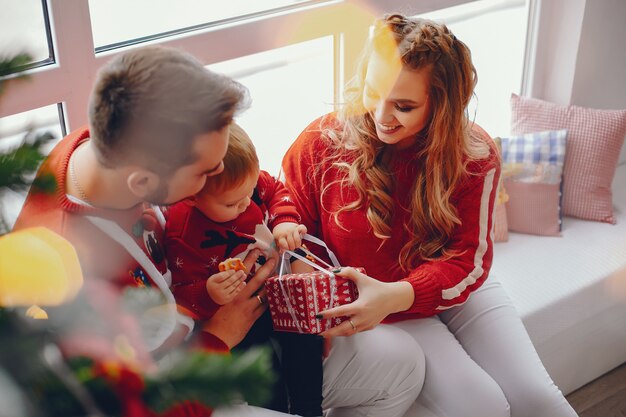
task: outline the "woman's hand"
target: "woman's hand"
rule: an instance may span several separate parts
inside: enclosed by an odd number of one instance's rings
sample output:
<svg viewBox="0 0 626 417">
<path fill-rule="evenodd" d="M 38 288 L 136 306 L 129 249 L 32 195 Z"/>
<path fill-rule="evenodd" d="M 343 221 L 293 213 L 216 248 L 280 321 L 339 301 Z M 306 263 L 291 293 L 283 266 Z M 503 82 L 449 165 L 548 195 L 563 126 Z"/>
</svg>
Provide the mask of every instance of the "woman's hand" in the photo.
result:
<svg viewBox="0 0 626 417">
<path fill-rule="evenodd" d="M 215 314 L 203 326 L 204 330 L 218 337 L 231 349 L 243 340 L 253 324 L 260 317 L 267 307 L 264 285 L 265 281 L 275 269 L 276 263 L 275 259 L 270 259 L 261 267 L 257 271 L 235 298 L 229 303 L 219 308 Z M 261 253 L 257 250 L 250 252 L 243 263 L 249 271 Z"/>
<path fill-rule="evenodd" d="M 371 330 L 390 314 L 408 309 L 412 305 L 414 298 L 413 287 L 407 282 L 402 281 L 389 283 L 376 280 L 352 268 L 342 268 L 339 272 L 333 271 L 336 275 L 349 279 L 355 283 L 359 292 L 359 298 L 350 304 L 342 305 L 322 312 L 316 317 L 323 319 L 345 316 L 350 318 L 337 326 L 325 331 L 321 335 L 326 338 L 338 336 L 348 336 L 361 331 Z"/>
</svg>

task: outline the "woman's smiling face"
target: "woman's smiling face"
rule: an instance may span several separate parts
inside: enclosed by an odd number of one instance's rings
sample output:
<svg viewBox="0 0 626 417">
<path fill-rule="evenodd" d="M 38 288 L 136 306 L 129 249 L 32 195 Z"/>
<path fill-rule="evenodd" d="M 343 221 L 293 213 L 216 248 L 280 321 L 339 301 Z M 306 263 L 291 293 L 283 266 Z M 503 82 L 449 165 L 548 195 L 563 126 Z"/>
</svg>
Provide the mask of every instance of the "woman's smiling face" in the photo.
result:
<svg viewBox="0 0 626 417">
<path fill-rule="evenodd" d="M 393 65 L 378 54 L 373 52 L 368 63 L 363 94 L 363 105 L 370 113 L 375 123 L 377 135 L 382 142 L 402 148 L 408 147 L 415 143 L 417 135 L 427 126 L 431 118 L 431 108 L 429 100 L 430 74 L 429 68 L 413 70 L 401 65 Z"/>
</svg>

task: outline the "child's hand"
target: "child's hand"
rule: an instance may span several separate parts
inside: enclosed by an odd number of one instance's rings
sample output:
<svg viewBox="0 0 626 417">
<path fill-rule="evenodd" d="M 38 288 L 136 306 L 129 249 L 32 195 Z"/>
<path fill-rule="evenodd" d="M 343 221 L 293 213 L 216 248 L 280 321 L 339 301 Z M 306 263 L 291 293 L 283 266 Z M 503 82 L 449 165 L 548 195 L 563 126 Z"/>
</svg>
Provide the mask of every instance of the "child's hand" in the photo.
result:
<svg viewBox="0 0 626 417">
<path fill-rule="evenodd" d="M 214 302 L 220 305 L 224 305 L 232 301 L 235 297 L 246 285 L 245 281 L 246 275 L 244 271 L 226 270 L 227 271 L 220 272 L 209 277 L 206 284 L 206 288 L 209 295 Z"/>
<path fill-rule="evenodd" d="M 279 248 L 285 250 L 294 250 L 302 245 L 302 236 L 308 232 L 306 226 L 293 223 L 287 222 L 285 223 L 281 223 L 273 227 L 273 235 Z"/>
</svg>

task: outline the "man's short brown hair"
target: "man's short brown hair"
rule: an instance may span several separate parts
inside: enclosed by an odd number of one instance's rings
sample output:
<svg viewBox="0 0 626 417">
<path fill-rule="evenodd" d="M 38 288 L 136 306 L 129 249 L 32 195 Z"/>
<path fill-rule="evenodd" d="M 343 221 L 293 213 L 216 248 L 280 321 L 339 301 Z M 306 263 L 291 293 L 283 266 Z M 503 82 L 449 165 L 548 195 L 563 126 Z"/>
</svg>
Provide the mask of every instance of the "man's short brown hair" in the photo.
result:
<svg viewBox="0 0 626 417">
<path fill-rule="evenodd" d="M 193 155 L 193 141 L 198 135 L 220 130 L 231 122 L 235 114 L 248 106 L 248 92 L 245 87 L 228 77 L 208 70 L 194 57 L 177 49 L 159 46 L 152 46 L 126 52 L 116 57 L 99 71 L 89 104 L 89 115 L 91 135 L 100 162 L 109 167 L 134 163 L 163 175 L 169 174 L 181 167 L 193 163 L 197 155 Z"/>
</svg>

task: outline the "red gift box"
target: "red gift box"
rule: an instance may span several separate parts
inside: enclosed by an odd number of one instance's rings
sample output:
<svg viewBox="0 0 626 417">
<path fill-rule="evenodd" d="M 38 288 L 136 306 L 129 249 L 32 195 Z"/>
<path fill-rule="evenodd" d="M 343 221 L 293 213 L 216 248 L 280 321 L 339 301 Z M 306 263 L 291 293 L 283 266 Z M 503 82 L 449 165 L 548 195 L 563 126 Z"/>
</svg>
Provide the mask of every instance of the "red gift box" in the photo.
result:
<svg viewBox="0 0 626 417">
<path fill-rule="evenodd" d="M 316 271 L 307 273 L 279 275 L 268 279 L 265 284 L 267 292 L 267 298 L 274 329 L 280 331 L 313 334 L 320 333 L 345 321 L 349 317 L 341 317 L 319 320 L 315 318 L 316 314 L 333 307 L 350 303 L 358 298 L 358 290 L 353 282 L 345 278 L 337 276 L 328 271 Z M 363 268 L 355 268 L 361 272 L 365 273 Z"/>
</svg>

